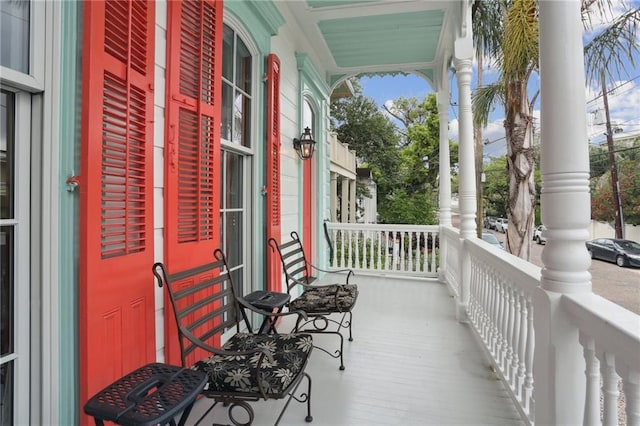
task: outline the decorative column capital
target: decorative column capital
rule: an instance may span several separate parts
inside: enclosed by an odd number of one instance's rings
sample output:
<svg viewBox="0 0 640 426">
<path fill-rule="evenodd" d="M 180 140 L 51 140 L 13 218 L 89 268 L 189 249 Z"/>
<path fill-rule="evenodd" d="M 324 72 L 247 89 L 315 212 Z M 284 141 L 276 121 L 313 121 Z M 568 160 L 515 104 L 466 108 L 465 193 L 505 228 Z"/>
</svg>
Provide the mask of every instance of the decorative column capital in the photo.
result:
<svg viewBox="0 0 640 426">
<path fill-rule="evenodd" d="M 472 69 L 472 58 L 454 58 L 454 64 L 456 71 L 457 78 L 460 80 L 460 77 L 471 77 Z"/>
</svg>

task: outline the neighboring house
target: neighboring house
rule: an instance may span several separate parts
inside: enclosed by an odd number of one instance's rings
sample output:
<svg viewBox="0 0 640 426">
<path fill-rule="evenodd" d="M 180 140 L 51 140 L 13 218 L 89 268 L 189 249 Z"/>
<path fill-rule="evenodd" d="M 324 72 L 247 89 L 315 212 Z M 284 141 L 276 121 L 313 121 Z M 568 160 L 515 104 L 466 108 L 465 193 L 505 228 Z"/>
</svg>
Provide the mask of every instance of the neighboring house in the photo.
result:
<svg viewBox="0 0 640 426">
<path fill-rule="evenodd" d="M 329 130 L 329 95 L 349 77 L 363 73 L 403 72 L 421 75 L 439 95 L 440 140 L 440 230 L 445 233 L 452 227 L 448 121 L 452 80 L 459 108 L 460 246 L 467 247 L 466 240 L 475 238 L 475 187 L 470 93 L 474 47 L 471 34 L 471 1 L 382 0 L 0 1 L 0 283 L 1 341 L 1 424 L 89 424 L 81 408 L 92 394 L 140 365 L 157 360 L 179 364 L 175 330 L 163 290 L 157 287 L 150 270 L 155 261 L 163 261 L 172 274 L 210 262 L 214 248 L 221 247 L 226 253 L 242 294 L 257 289 L 282 290 L 282 276 L 273 252 L 267 249 L 266 238 L 280 239 L 297 230 L 313 263 L 326 265 L 322 223 L 332 212 L 331 135 Z M 562 54 L 562 65 L 541 77 L 545 117 L 562 117 L 557 123 L 544 123 L 543 180 L 549 179 L 554 194 L 544 194 L 541 201 L 544 211 L 579 217 L 588 210 L 588 179 L 581 180 L 587 166 L 576 153 L 583 128 L 579 112 L 585 83 L 577 76 L 582 72 L 582 44 L 566 41 L 568 35 L 580 33 L 579 2 L 541 2 L 541 35 L 563 36 L 562 50 L 541 46 L 542 64 L 558 64 L 553 54 Z M 579 366 L 564 344 L 563 330 L 577 331 L 549 324 L 568 315 L 555 315 L 562 292 L 568 287 L 590 288 L 581 256 L 553 256 L 553 250 L 584 251 L 580 220 L 564 222 L 550 213 L 545 222 L 550 227 L 549 240 L 566 238 L 565 244 L 549 244 L 551 256 L 571 265 L 548 265 L 536 296 L 536 373 L 547 379 L 536 382 L 536 422 L 560 418 L 585 394 L 573 391 Z M 459 274 L 462 292 L 457 296 L 459 314 L 469 304 L 467 290 L 474 260 L 460 257 L 460 263 L 442 270 Z M 308 128 L 317 144 L 312 159 L 302 160 L 292 144 Z M 544 84 L 554 80 L 571 97 Z M 562 367 L 562 377 L 556 375 L 554 367 Z"/>
<path fill-rule="evenodd" d="M 356 191 L 356 155 L 355 151 L 349 149 L 349 145 L 339 141 L 335 132 L 330 132 L 330 180 L 331 184 L 330 195 L 330 219 L 332 222 L 355 223 L 357 218 Z"/>
<path fill-rule="evenodd" d="M 358 198 L 358 209 L 360 213 L 358 220 L 359 223 L 377 223 L 377 186 L 373 178 L 371 169 L 367 168 L 357 168 L 357 181 L 366 189 L 368 193 L 367 195 L 361 194 Z"/>
</svg>

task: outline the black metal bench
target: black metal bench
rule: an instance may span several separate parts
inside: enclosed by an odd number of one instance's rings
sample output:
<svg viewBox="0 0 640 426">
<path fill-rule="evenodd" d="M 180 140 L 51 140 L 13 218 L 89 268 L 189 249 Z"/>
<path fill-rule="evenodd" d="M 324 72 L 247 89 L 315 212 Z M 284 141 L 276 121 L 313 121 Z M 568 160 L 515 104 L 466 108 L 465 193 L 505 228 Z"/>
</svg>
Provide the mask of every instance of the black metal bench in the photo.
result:
<svg viewBox="0 0 640 426">
<path fill-rule="evenodd" d="M 245 310 L 272 317 L 288 315 L 298 315 L 302 321 L 307 316 L 301 312 L 276 313 L 259 310 L 237 295 L 224 254 L 218 248 L 214 253 L 215 261 L 189 270 L 169 274 L 163 263 L 153 264 L 153 271 L 159 286 L 167 288 L 178 329 L 182 366 L 188 366 L 187 356 L 198 350 L 205 350 L 208 355 L 189 366 L 195 370 L 205 372 L 209 377 L 202 394 L 214 400 L 213 405 L 203 414 L 198 423 L 220 402 L 228 407 L 228 416 L 234 424 L 252 424 L 255 412 L 247 402 L 272 399 L 287 399 L 275 425 L 279 422 L 292 398 L 307 405 L 306 421 L 311 423 L 311 377 L 304 371 L 313 346 L 312 335 L 303 333 L 277 334 L 257 334 L 252 332 L 252 326 L 247 317 Z M 222 334 L 235 328 L 235 334 L 221 346 L 216 344 Z M 238 420 L 234 413 L 235 407 L 241 407 L 249 418 L 248 422 Z M 308 384 L 306 391 L 297 396 L 295 394 L 304 376 Z"/>
<path fill-rule="evenodd" d="M 290 311 L 305 311 L 309 319 L 298 318 L 295 330 L 310 333 L 318 333 L 337 334 L 340 339 L 340 348 L 332 353 L 323 348 L 317 348 L 333 357 L 340 359 L 340 371 L 345 369 L 343 357 L 344 339 L 341 330 L 347 328 L 349 332 L 349 341 L 353 341 L 352 328 L 353 309 L 358 296 L 358 287 L 354 284 L 349 284 L 349 280 L 353 273 L 350 269 L 331 271 L 319 268 L 308 261 L 298 234 L 294 231 L 290 234 L 291 240 L 280 244 L 273 238 L 268 239 L 268 245 L 278 252 L 286 279 L 286 288 L 292 299 L 288 306 Z M 337 273 L 347 273 L 344 283 L 323 285 L 313 284 L 317 278 L 311 271 L 318 271 L 332 274 Z M 302 286 L 302 293 L 296 297 L 292 290 L 298 286 Z M 332 314 L 339 314 L 339 319 L 330 318 Z M 330 327 L 330 324 L 334 324 L 336 328 Z"/>
</svg>

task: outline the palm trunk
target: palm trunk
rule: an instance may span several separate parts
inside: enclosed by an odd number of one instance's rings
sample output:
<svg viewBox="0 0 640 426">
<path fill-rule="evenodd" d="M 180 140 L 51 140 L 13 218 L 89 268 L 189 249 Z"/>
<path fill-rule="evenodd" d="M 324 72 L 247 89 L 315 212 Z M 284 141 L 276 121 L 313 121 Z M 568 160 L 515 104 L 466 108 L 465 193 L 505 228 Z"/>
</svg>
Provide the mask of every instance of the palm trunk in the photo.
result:
<svg viewBox="0 0 640 426">
<path fill-rule="evenodd" d="M 507 163 L 509 178 L 509 197 L 507 211 L 509 222 L 506 238 L 506 247 L 509 252 L 529 261 L 535 211 L 535 199 L 536 193 L 534 180 L 535 158 L 533 143 L 533 118 L 527 96 L 526 81 L 520 80 L 507 82 L 506 93 L 506 111 L 505 128 L 507 144 Z"/>
</svg>

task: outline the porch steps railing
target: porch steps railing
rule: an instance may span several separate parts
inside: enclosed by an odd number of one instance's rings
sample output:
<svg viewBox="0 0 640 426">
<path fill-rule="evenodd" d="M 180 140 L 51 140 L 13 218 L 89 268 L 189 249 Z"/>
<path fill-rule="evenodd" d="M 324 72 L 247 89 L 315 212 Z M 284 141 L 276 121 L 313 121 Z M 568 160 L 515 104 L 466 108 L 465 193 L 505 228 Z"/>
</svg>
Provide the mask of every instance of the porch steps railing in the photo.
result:
<svg viewBox="0 0 640 426">
<path fill-rule="evenodd" d="M 326 222 L 327 237 L 332 247 L 332 255 L 329 261 L 329 269 L 351 268 L 358 273 L 393 274 L 436 278 L 437 273 L 439 250 L 439 226 L 417 225 L 397 225 L 342 223 L 334 223 Z"/>
</svg>

